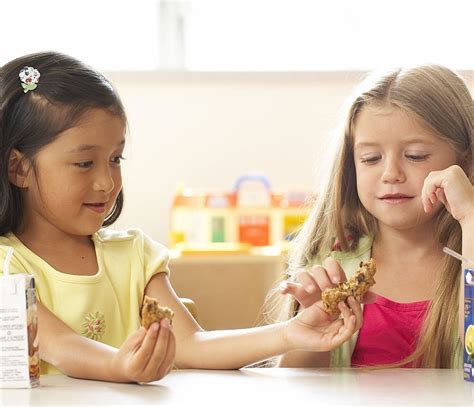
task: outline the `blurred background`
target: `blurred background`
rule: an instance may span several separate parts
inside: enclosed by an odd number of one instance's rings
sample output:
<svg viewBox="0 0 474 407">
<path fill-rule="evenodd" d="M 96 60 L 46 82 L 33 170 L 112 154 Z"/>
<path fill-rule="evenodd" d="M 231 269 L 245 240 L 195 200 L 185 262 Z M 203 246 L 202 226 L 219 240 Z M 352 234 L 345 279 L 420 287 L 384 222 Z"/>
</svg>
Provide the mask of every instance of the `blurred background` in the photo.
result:
<svg viewBox="0 0 474 407">
<path fill-rule="evenodd" d="M 153 238 L 171 247 L 188 246 L 173 255 L 174 285 L 180 295 L 193 297 L 201 314 L 201 323 L 207 328 L 247 326 L 255 323 L 264 295 L 275 280 L 283 274 L 285 266 L 284 250 L 250 252 L 249 247 L 277 247 L 304 218 L 305 212 L 287 212 L 304 202 L 316 187 L 345 98 L 368 71 L 379 68 L 430 62 L 443 64 L 459 72 L 474 90 L 474 55 L 472 51 L 474 4 L 472 0 L 426 1 L 390 0 L 275 1 L 259 0 L 248 1 L 72 0 L 1 0 L 0 65 L 23 54 L 44 50 L 61 51 L 82 60 L 105 74 L 118 90 L 126 107 L 130 126 L 123 168 L 126 209 L 114 228 L 139 227 Z M 252 303 L 247 314 L 242 309 L 231 318 L 222 319 L 215 305 L 244 298 Z M 239 287 L 230 294 L 228 286 L 236 281 Z M 239 247 L 221 246 L 217 243 L 240 243 Z M 215 243 L 198 250 L 193 244 Z M 213 281 L 211 289 L 201 281 Z M 246 193 L 239 197 L 238 185 Z M 202 256 L 181 256 L 194 252 Z M 242 207 L 248 212 L 235 212 Z"/>
</svg>

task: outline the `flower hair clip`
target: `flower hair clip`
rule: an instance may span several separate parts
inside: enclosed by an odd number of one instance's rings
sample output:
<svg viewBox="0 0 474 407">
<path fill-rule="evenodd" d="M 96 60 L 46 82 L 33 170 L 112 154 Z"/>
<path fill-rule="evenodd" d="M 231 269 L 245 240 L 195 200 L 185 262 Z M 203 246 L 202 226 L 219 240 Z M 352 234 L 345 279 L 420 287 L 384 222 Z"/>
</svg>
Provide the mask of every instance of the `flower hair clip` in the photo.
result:
<svg viewBox="0 0 474 407">
<path fill-rule="evenodd" d="M 29 91 L 35 90 L 37 87 L 38 81 L 39 83 L 40 74 L 38 70 L 32 67 L 24 66 L 26 67 L 22 68 L 19 74 L 20 79 L 22 83 L 21 84 L 24 90 L 24 93 L 27 93 Z"/>
</svg>

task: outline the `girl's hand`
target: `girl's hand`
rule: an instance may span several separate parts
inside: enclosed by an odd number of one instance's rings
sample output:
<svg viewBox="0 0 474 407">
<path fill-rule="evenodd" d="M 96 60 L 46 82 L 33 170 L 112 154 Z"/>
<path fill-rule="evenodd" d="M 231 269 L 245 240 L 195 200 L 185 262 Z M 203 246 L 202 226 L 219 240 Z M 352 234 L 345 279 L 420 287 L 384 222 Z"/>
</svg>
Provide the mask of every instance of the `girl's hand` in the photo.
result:
<svg viewBox="0 0 474 407">
<path fill-rule="evenodd" d="M 340 302 L 338 306 L 343 318 L 341 319 L 336 316 L 332 316 L 325 312 L 323 306 L 322 301 L 318 301 L 303 311 L 297 316 L 288 321 L 285 333 L 285 339 L 290 350 L 301 350 L 321 352 L 333 350 L 341 345 L 346 341 L 362 326 L 363 318 L 361 304 L 352 296 L 347 299 L 348 306 L 345 302 Z"/>
<path fill-rule="evenodd" d="M 422 190 L 421 197 L 425 212 L 430 212 L 438 202 L 441 202 L 456 220 L 462 225 L 463 221 L 474 216 L 474 187 L 466 175 L 462 168 L 457 165 L 453 165 L 443 170 L 430 172 L 426 178 Z"/>
<path fill-rule="evenodd" d="M 160 323 L 153 323 L 147 331 L 143 326 L 134 334 L 129 337 L 114 357 L 111 364 L 112 373 L 120 376 L 120 378 L 128 381 L 139 382 L 149 382 L 159 380 L 168 374 L 172 367 L 175 355 L 175 338 L 167 319 L 163 319 Z"/>
<path fill-rule="evenodd" d="M 295 282 L 285 281 L 281 283 L 279 289 L 282 294 L 290 294 L 297 300 L 301 307 L 306 308 L 320 300 L 322 291 L 326 289 L 332 288 L 347 280 L 344 271 L 337 261 L 329 257 L 323 261 L 323 267 L 317 265 L 307 272 L 303 270 L 296 273 L 294 278 Z M 374 302 L 375 294 L 369 291 L 364 296 L 362 302 L 367 303 Z"/>
</svg>

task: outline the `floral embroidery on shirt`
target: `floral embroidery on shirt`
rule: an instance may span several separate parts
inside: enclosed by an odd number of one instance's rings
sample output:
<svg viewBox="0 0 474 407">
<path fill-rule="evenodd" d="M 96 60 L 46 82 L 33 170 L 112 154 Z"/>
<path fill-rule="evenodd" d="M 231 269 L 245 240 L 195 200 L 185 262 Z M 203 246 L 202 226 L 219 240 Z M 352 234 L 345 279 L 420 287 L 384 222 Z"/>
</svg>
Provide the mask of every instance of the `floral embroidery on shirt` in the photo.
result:
<svg viewBox="0 0 474 407">
<path fill-rule="evenodd" d="M 83 330 L 81 334 L 91 339 L 96 340 L 100 340 L 105 332 L 106 325 L 104 315 L 97 312 L 94 314 L 90 313 L 85 317 L 85 321 L 83 324 Z"/>
</svg>

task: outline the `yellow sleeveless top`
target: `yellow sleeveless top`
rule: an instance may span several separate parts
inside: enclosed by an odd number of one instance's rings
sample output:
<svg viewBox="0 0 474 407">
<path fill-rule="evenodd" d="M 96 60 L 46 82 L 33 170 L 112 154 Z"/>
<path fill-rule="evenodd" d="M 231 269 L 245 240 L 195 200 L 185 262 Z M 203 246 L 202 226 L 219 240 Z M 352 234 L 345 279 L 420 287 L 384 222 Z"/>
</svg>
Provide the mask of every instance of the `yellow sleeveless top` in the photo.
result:
<svg viewBox="0 0 474 407">
<path fill-rule="evenodd" d="M 140 308 L 145 288 L 152 276 L 160 272 L 169 272 L 168 265 L 169 254 L 165 247 L 151 239 L 138 229 L 131 229 L 121 232 L 102 229 L 92 236 L 98 263 L 98 273 L 91 276 L 83 276 L 66 274 L 56 270 L 29 249 L 12 233 L 0 237 L 0 263 L 6 255 L 6 248 L 1 246 L 10 246 L 14 248 L 14 254 L 10 268 L 11 273 L 25 273 L 34 275 L 38 300 L 60 319 L 76 332 L 84 336 L 118 348 L 126 339 L 140 327 Z M 41 374 L 51 374 L 60 373 L 51 364 L 41 361 Z"/>
</svg>

